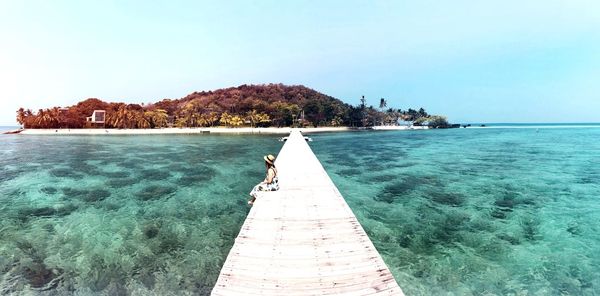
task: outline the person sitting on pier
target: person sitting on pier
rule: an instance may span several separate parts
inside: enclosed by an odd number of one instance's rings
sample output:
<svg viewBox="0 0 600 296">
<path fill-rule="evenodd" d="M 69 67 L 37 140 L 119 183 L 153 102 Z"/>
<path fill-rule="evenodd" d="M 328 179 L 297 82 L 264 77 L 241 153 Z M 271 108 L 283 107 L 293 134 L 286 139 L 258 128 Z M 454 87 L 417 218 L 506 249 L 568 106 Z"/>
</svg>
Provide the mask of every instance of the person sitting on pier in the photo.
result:
<svg viewBox="0 0 600 296">
<path fill-rule="evenodd" d="M 275 159 L 274 155 L 268 155 L 264 156 L 265 164 L 267 170 L 265 179 L 260 183 L 255 186 L 250 193 L 251 198 L 248 202 L 249 205 L 251 205 L 256 201 L 257 195 L 259 191 L 275 191 L 279 189 L 278 179 L 277 174 L 277 170 L 274 163 Z"/>
</svg>

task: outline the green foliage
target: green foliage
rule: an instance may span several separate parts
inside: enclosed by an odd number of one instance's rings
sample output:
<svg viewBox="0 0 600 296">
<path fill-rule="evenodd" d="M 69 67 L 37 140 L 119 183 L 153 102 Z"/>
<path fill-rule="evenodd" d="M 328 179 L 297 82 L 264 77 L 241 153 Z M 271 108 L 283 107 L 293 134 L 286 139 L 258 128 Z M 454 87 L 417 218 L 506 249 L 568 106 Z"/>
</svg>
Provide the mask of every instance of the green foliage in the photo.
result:
<svg viewBox="0 0 600 296">
<path fill-rule="evenodd" d="M 242 125 L 244 122 L 243 118 L 237 115 L 235 115 L 231 117 L 230 125 L 234 127 L 238 127 Z"/>
<path fill-rule="evenodd" d="M 428 126 L 432 128 L 440 128 L 447 127 L 449 124 L 446 118 L 447 117 L 442 116 L 432 115 L 433 116 L 424 117 L 420 117 L 413 122 L 416 125 L 424 125 Z"/>
<path fill-rule="evenodd" d="M 223 114 L 222 112 L 220 119 L 220 123 L 225 126 L 229 126 L 231 123 L 232 117 L 229 113 L 225 112 Z"/>
<path fill-rule="evenodd" d="M 424 117 L 420 117 L 413 121 L 414 126 L 415 125 L 424 125 L 426 122 L 427 124 L 428 118 Z"/>
<path fill-rule="evenodd" d="M 152 110 L 144 112 L 144 116 L 149 123 L 151 128 L 157 128 L 166 127 L 168 123 L 168 115 L 166 110 L 160 109 L 155 109 L 157 110 Z"/>
<path fill-rule="evenodd" d="M 109 103 L 94 98 L 88 99 L 68 108 L 40 109 L 36 114 L 21 107 L 17 112 L 17 121 L 28 128 L 72 128 L 95 127 L 85 120 L 96 110 L 106 110 L 106 123 L 101 127 L 112 128 L 160 128 L 173 125 L 180 127 L 207 127 L 219 124 L 226 126 L 237 126 L 248 125 L 252 127 L 273 125 L 278 127 L 298 125 L 327 126 L 366 126 L 395 124 L 400 119 L 421 123 L 430 116 L 424 109 L 403 111 L 391 109 L 386 112 L 387 100 L 382 97 L 378 103 L 379 109 L 366 105 L 366 98 L 362 97 L 358 106 L 352 106 L 332 97 L 303 86 L 286 86 L 282 84 L 270 84 L 266 85 L 246 85 L 206 92 L 195 92 L 181 99 L 164 99 L 156 103 L 143 106 L 137 104 Z M 443 121 L 436 118 L 436 126 L 443 126 Z"/>
<path fill-rule="evenodd" d="M 448 122 L 446 118 L 447 117 L 434 115 L 427 118 L 429 118 L 429 126 L 432 127 L 436 128 L 440 127 L 444 127 L 448 126 Z"/>
</svg>

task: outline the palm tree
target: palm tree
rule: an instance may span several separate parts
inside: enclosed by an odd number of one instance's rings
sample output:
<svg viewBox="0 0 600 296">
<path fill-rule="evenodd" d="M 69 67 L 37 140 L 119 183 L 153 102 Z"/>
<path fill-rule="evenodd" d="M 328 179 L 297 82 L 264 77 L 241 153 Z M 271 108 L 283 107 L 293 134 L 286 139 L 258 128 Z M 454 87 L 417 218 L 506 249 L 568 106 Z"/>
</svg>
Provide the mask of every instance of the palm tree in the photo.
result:
<svg viewBox="0 0 600 296">
<path fill-rule="evenodd" d="M 24 109 L 25 108 L 19 108 L 17 111 L 17 122 L 22 125 L 23 125 L 23 128 L 26 128 L 26 124 L 25 124 L 27 119 L 27 115 Z"/>
<path fill-rule="evenodd" d="M 231 124 L 232 116 L 226 112 L 225 112 L 223 113 L 222 113 L 220 118 L 220 122 L 222 125 L 229 126 Z"/>
<path fill-rule="evenodd" d="M 127 109 L 126 105 L 121 105 L 118 109 L 118 110 L 113 112 L 109 112 L 107 118 L 107 123 L 111 126 L 115 128 L 130 128 L 132 125 L 132 116 L 131 111 Z"/>
<path fill-rule="evenodd" d="M 181 110 L 179 118 L 183 118 L 183 121 L 185 121 L 185 126 L 190 127 L 196 126 L 195 125 L 195 107 L 193 103 L 192 102 L 188 102 Z"/>
<path fill-rule="evenodd" d="M 157 127 L 159 128 L 167 126 L 168 120 L 168 115 L 166 111 L 161 109 L 155 109 L 157 110 L 148 111 L 144 112 L 143 116 L 146 119 L 152 129 L 153 128 Z"/>
<path fill-rule="evenodd" d="M 39 109 L 36 117 L 34 123 L 36 127 L 41 128 L 48 128 L 52 127 L 53 123 L 53 119 L 50 113 L 50 110 L 46 109 L 47 110 Z"/>
<path fill-rule="evenodd" d="M 42 121 L 41 119 L 44 113 L 43 109 L 39 109 L 35 116 L 33 120 L 33 127 L 36 128 L 40 128 L 41 126 Z"/>
<path fill-rule="evenodd" d="M 153 122 L 154 120 L 155 127 L 160 127 L 158 128 L 165 127 L 168 125 L 168 114 L 166 110 L 162 109 L 158 109 L 154 111 Z"/>
<path fill-rule="evenodd" d="M 239 126 L 243 124 L 244 122 L 243 118 L 237 115 L 235 115 L 231 117 L 230 124 L 233 126 Z"/>
<path fill-rule="evenodd" d="M 47 110 L 50 112 L 48 112 L 50 116 L 51 120 L 51 125 L 54 127 L 62 128 L 63 117 L 61 112 L 59 108 L 58 107 L 54 107 L 54 108 Z"/>
<path fill-rule="evenodd" d="M 394 125 L 398 125 L 398 120 L 399 120 L 401 116 L 401 112 L 400 109 L 389 108 L 386 112 L 386 121 L 390 122 L 390 124 Z"/>
<path fill-rule="evenodd" d="M 386 106 L 387 108 L 387 100 L 385 98 L 381 98 L 380 101 L 379 107 L 382 111 L 383 113 L 383 110 Z"/>
<path fill-rule="evenodd" d="M 252 111 L 248 111 L 246 114 L 246 119 L 251 122 L 251 127 L 254 127 L 256 123 L 260 122 L 261 116 L 254 108 Z"/>
<path fill-rule="evenodd" d="M 195 115 L 197 126 L 203 126 L 201 127 L 207 126 L 209 125 L 208 116 L 208 114 L 204 113 L 200 114 L 197 114 Z"/>
<path fill-rule="evenodd" d="M 209 123 L 211 127 L 219 120 L 219 117 L 217 112 L 210 112 L 209 114 L 208 112 L 207 120 Z"/>
<path fill-rule="evenodd" d="M 199 115 L 198 119 L 197 119 L 199 124 L 206 127 L 211 126 L 213 126 L 216 121 L 218 121 L 219 118 L 216 112 L 211 112 L 209 113 L 203 113 Z"/>
<path fill-rule="evenodd" d="M 265 113 L 261 113 L 259 114 L 258 115 L 258 122 L 261 123 L 266 123 L 271 122 L 271 119 L 269 115 Z"/>
<path fill-rule="evenodd" d="M 118 124 L 120 120 L 119 116 L 117 115 L 121 110 L 120 108 L 115 111 L 109 112 L 107 112 L 106 117 L 106 123 L 109 127 L 118 128 Z"/>
<path fill-rule="evenodd" d="M 185 118 L 180 117 L 175 120 L 175 124 L 177 127 L 182 128 L 186 126 L 187 124 L 187 122 Z"/>
<path fill-rule="evenodd" d="M 150 123 L 144 116 L 142 111 L 135 111 L 133 112 L 132 113 L 131 128 L 141 128 L 145 129 L 150 127 Z"/>
<path fill-rule="evenodd" d="M 380 102 L 379 107 L 382 114 L 384 111 L 384 108 L 387 107 L 387 100 L 384 98 L 380 98 Z M 380 120 L 382 125 L 383 125 L 385 120 L 383 113 L 382 116 L 380 116 Z"/>
</svg>

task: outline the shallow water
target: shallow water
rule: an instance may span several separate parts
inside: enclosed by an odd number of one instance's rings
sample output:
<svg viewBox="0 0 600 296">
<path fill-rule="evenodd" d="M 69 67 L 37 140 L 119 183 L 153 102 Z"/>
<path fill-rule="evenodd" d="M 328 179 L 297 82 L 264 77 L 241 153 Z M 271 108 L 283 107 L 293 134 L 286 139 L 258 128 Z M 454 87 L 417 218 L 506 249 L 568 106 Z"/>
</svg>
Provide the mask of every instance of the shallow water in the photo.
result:
<svg viewBox="0 0 600 296">
<path fill-rule="evenodd" d="M 461 129 L 449 130 L 345 133 L 314 135 L 311 146 L 367 231 L 407 295 L 457 294 L 488 294 L 594 295 L 600 293 L 600 210 L 600 129 L 568 129 Z M 34 136 L 3 135 L 0 142 L 0 293 L 56 295 L 118 294 L 157 295 L 208 294 L 247 213 L 246 198 L 251 187 L 263 177 L 262 155 L 279 151 L 281 144 L 275 136 L 152 135 L 148 136 Z"/>
<path fill-rule="evenodd" d="M 4 132 L 13 131 L 18 129 L 21 127 L 15 126 L 0 126 L 0 134 L 3 134 Z"/>
<path fill-rule="evenodd" d="M 600 129 L 470 129 L 342 134 L 314 136 L 313 149 L 359 219 L 407 295 L 469 294 L 516 295 L 596 295 L 600 293 L 600 169 Z"/>
<path fill-rule="evenodd" d="M 3 136 L 0 151 L 0 230 L 0 269 L 3 275 L 0 285 L 0 294 L 31 292 L 35 294 L 122 294 L 155 295 L 208 294 L 212 288 L 222 265 L 248 211 L 246 202 L 250 188 L 264 177 L 262 156 L 267 153 L 277 154 L 281 146 L 276 137 L 234 136 L 155 136 Z"/>
</svg>

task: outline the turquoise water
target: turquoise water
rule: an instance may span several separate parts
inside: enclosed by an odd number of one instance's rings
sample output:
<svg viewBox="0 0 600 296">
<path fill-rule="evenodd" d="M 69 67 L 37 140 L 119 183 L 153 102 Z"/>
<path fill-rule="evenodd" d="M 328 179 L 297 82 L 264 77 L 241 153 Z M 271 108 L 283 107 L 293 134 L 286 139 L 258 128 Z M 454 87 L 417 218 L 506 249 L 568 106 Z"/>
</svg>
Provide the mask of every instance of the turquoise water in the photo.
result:
<svg viewBox="0 0 600 296">
<path fill-rule="evenodd" d="M 527 129 L 500 129 L 496 128 L 384 132 L 361 132 L 312 135 L 311 146 L 367 231 L 407 295 L 455 294 L 498 295 L 595 295 L 600 293 L 600 184 L 600 128 Z M 221 266 L 248 211 L 245 203 L 249 189 L 263 177 L 262 155 L 279 151 L 281 145 L 276 136 L 214 136 L 210 135 L 118 136 L 36 136 L 1 135 L 0 145 L 0 294 L 69 295 L 73 294 L 202 295 L 210 292 Z"/>
<path fill-rule="evenodd" d="M 8 131 L 12 131 L 20 128 L 17 126 L 0 126 L 0 134 L 1 134 Z"/>
<path fill-rule="evenodd" d="M 469 123 L 473 127 L 482 125 L 486 125 L 486 127 L 497 127 L 516 128 L 521 128 L 519 127 L 527 128 L 525 127 L 534 128 L 540 127 L 557 128 L 583 127 L 600 127 L 600 123 L 586 122 L 581 123 Z"/>
<path fill-rule="evenodd" d="M 313 149 L 359 219 L 407 295 L 436 295 L 443 294 L 470 295 L 596 295 L 600 293 L 600 156 L 600 129 L 458 129 L 415 132 L 392 132 L 345 134 L 314 136 Z"/>
<path fill-rule="evenodd" d="M 249 190 L 264 177 L 262 156 L 267 153 L 276 154 L 282 146 L 275 137 L 163 136 L 33 136 L 4 135 L 0 139 L 0 269 L 3 273 L 0 283 L 0 294 L 31 292 L 44 295 L 43 289 L 59 295 L 83 294 L 194 295 L 209 293 L 249 209 L 246 204 Z"/>
</svg>

